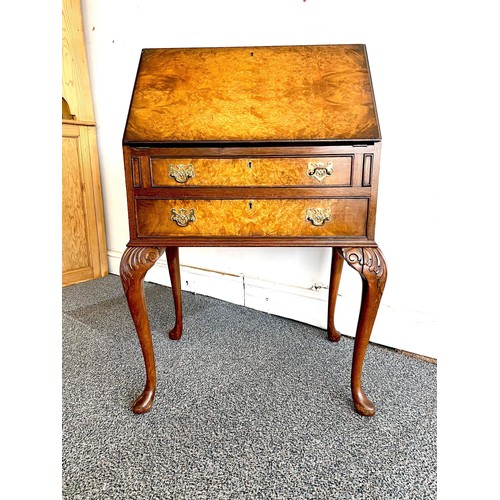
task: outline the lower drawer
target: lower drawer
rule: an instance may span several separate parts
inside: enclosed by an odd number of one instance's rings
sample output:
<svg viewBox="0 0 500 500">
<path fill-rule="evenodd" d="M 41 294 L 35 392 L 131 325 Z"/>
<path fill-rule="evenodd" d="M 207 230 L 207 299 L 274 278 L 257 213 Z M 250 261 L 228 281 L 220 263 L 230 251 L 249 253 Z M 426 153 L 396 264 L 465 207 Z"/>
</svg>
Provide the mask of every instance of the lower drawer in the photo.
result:
<svg viewBox="0 0 500 500">
<path fill-rule="evenodd" d="M 136 199 L 136 213 L 137 233 L 139 237 L 172 236 L 262 236 L 266 237 L 289 236 L 320 236 L 357 237 L 366 235 L 368 198 L 322 198 L 312 199 L 203 200 Z"/>
</svg>

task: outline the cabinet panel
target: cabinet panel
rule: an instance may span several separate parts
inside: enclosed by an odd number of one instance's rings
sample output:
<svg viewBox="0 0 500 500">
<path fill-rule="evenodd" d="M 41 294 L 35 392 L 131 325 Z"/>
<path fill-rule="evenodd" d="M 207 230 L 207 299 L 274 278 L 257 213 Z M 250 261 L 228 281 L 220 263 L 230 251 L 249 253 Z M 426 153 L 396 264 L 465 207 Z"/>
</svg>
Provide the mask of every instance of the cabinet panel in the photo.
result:
<svg viewBox="0 0 500 500">
<path fill-rule="evenodd" d="M 103 210 L 96 137 L 96 132 L 82 21 L 80 0 L 62 0 L 62 95 L 63 99 L 62 132 L 62 276 L 63 286 L 106 275 L 108 270 Z"/>
<path fill-rule="evenodd" d="M 86 218 L 86 209 L 83 189 L 84 183 L 82 176 L 82 166 L 79 143 L 81 138 L 77 135 L 62 136 L 62 153 L 64 161 L 62 176 L 62 198 L 63 202 L 62 211 L 63 243 L 62 253 L 63 257 L 62 267 L 63 273 L 74 270 L 91 271 L 91 260 L 88 245 L 88 224 Z"/>
<path fill-rule="evenodd" d="M 107 274 L 107 261 L 100 258 L 105 248 L 103 237 L 98 233 L 103 232 L 102 224 L 96 210 L 96 197 L 100 201 L 100 190 L 96 190 L 93 172 L 93 163 L 89 137 L 96 132 L 93 127 L 63 124 L 62 153 L 62 261 L 63 285 L 69 284 L 94 278 Z"/>
</svg>

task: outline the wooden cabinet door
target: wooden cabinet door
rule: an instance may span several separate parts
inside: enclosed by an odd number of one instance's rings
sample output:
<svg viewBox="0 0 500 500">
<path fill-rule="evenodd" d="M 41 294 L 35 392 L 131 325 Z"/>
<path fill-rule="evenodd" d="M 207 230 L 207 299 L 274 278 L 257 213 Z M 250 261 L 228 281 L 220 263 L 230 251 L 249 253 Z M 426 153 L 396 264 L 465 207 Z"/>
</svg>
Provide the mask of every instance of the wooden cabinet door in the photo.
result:
<svg viewBox="0 0 500 500">
<path fill-rule="evenodd" d="M 62 123 L 62 262 L 63 286 L 78 282 L 92 279 L 106 275 L 108 269 L 106 251 L 102 201 L 99 174 L 95 133 L 95 127 L 75 124 Z"/>
</svg>

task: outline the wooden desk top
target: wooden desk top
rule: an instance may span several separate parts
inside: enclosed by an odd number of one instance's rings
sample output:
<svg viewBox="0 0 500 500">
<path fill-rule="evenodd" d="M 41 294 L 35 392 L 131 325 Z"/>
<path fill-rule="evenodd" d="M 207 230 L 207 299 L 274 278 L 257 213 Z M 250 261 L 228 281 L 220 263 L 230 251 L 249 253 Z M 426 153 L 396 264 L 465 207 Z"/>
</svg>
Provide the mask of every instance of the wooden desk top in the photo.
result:
<svg viewBox="0 0 500 500">
<path fill-rule="evenodd" d="M 381 139 L 369 69 L 364 45 L 318 45 L 303 46 L 166 49 L 146 49 L 142 52 L 123 140 L 124 144 L 153 143 L 269 142 L 312 141 L 374 142 Z"/>
</svg>

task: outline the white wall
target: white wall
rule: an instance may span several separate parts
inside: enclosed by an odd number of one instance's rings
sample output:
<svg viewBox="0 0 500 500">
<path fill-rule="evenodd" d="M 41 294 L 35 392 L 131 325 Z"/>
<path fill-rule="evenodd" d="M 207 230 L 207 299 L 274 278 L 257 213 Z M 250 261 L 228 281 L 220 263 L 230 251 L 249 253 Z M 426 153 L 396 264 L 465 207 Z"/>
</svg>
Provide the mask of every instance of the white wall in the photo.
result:
<svg viewBox="0 0 500 500">
<path fill-rule="evenodd" d="M 448 18 L 437 2 L 420 2 L 410 6 L 405 2 L 341 2 L 324 0 L 182 1 L 82 0 L 82 6 L 96 119 L 111 272 L 118 273 L 118 262 L 128 240 L 128 229 L 121 140 L 141 48 L 166 47 L 359 43 L 367 44 L 383 140 L 376 239 L 388 261 L 389 276 L 384 297 L 371 341 L 437 358 L 443 292 L 441 288 L 442 258 L 436 258 L 435 245 L 441 238 L 444 225 L 440 223 L 440 209 L 437 194 L 444 177 L 443 173 L 446 133 L 438 117 L 443 105 L 442 78 L 447 69 L 443 55 L 443 21 Z M 216 296 L 321 326 L 326 327 L 326 302 L 331 250 L 327 249 L 181 249 L 183 288 Z M 344 334 L 354 334 L 358 311 L 361 286 L 358 274 L 346 265 L 340 290 L 338 327 Z M 167 270 L 160 265 L 148 275 L 151 280 L 167 283 Z"/>
</svg>

